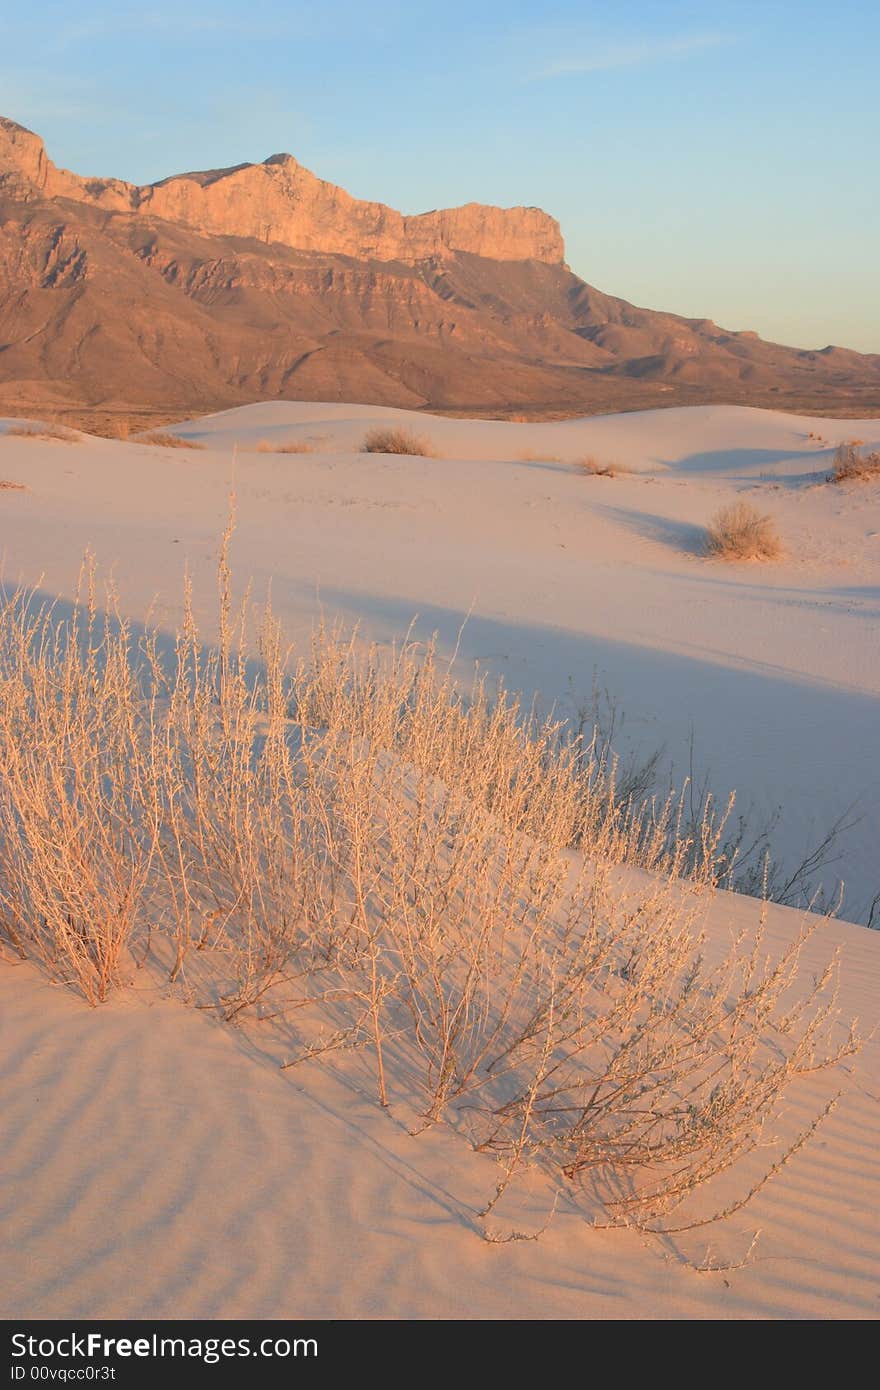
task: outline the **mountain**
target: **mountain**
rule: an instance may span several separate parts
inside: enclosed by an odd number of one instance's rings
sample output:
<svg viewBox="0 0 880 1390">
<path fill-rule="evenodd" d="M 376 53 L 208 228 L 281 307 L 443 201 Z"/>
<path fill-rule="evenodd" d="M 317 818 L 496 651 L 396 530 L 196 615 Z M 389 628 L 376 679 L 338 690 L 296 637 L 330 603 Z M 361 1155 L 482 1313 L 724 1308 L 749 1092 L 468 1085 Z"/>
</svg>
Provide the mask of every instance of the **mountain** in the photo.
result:
<svg viewBox="0 0 880 1390">
<path fill-rule="evenodd" d="M 0 117 L 0 405 L 5 410 L 159 410 L 188 413 L 270 398 L 349 400 L 456 412 L 570 414 L 707 401 L 741 402 L 844 414 L 880 414 L 880 357 L 829 347 L 813 352 L 765 343 L 754 334 L 729 332 L 710 322 L 639 308 L 590 287 L 568 268 L 558 222 L 537 208 L 502 209 L 475 204 L 408 217 L 380 203 L 363 202 L 312 174 L 287 153 L 228 169 L 183 174 L 140 188 L 116 179 L 79 177 L 52 164 L 38 135 Z"/>
</svg>

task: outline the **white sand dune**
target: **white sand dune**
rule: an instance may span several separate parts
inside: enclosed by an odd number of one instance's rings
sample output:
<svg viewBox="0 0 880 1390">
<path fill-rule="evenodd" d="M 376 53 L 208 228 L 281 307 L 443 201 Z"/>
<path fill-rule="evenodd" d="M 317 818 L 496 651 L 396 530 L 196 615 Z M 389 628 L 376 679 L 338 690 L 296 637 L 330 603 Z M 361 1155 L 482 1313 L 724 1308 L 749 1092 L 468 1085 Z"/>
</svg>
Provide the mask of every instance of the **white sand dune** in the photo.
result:
<svg viewBox="0 0 880 1390">
<path fill-rule="evenodd" d="M 413 1139 L 334 1066 L 316 1062 L 286 1072 L 260 1040 L 167 998 L 139 976 L 128 993 L 94 1012 L 26 965 L 0 965 L 0 1165 L 3 1175 L 0 1233 L 0 1314 L 9 1317 L 224 1317 L 605 1318 L 876 1317 L 880 1309 L 880 1044 L 875 1038 L 846 1074 L 797 1092 L 791 1123 L 805 1123 L 832 1083 L 848 1087 L 843 1100 L 812 1141 L 750 1205 L 724 1225 L 663 1242 L 594 1229 L 562 1206 L 541 1240 L 490 1245 L 478 1235 L 477 1211 L 493 1187 L 495 1167 L 441 1127 Z M 837 922 L 810 947 L 817 959 L 839 941 L 845 948 L 841 1006 L 875 1024 L 880 987 L 880 935 Z M 711 931 L 755 923 L 756 903 L 722 893 L 711 906 Z M 709 1273 L 695 1272 L 710 1243 L 713 1263 L 739 1262 L 758 1227 L 762 1234 L 746 1268 Z M 790 909 L 772 909 L 769 940 L 787 940 L 800 920 Z M 526 1229 L 539 1227 L 545 1207 L 526 1212 Z"/>
<path fill-rule="evenodd" d="M 839 817 L 852 822 L 823 878 L 829 893 L 845 879 L 844 916 L 864 921 L 879 888 L 877 825 L 880 814 L 880 490 L 872 486 L 831 487 L 824 483 L 837 442 L 854 437 L 880 445 L 880 420 L 823 420 L 739 407 L 676 409 L 533 425 L 444 419 L 377 407 L 283 402 L 249 406 L 191 422 L 177 431 L 210 447 L 201 452 L 92 440 L 73 445 L 0 436 L 0 477 L 28 484 L 29 492 L 0 491 L 0 557 L 6 581 L 39 582 L 47 594 L 70 596 L 85 547 L 115 573 L 126 613 L 138 619 L 155 597 L 155 620 L 172 630 L 180 618 L 181 577 L 188 564 L 208 633 L 217 547 L 233 480 L 239 518 L 232 559 L 240 583 L 253 578 L 257 595 L 271 582 L 274 604 L 294 637 L 305 638 L 319 610 L 361 625 L 364 636 L 390 642 L 419 614 L 418 633 L 436 632 L 465 677 L 476 661 L 514 687 L 569 712 L 606 689 L 617 703 L 621 747 L 664 752 L 663 774 L 680 783 L 692 761 L 722 802 L 735 787 L 739 806 L 759 826 L 782 810 L 774 841 L 786 865 L 794 868 Z M 718 506 L 743 496 L 773 514 L 788 550 L 783 563 L 727 565 L 700 555 L 702 528 Z M 354 453 L 370 425 L 407 424 L 432 441 L 441 458 L 389 457 Z M 570 461 L 588 454 L 638 471 L 610 479 L 586 477 Z M 254 453 L 259 441 L 307 440 L 323 452 L 300 455 Z"/>
<path fill-rule="evenodd" d="M 257 443 L 301 440 L 339 452 L 358 451 L 368 428 L 400 425 L 431 441 L 441 456 L 472 460 L 511 460 L 526 452 L 574 458 L 589 454 L 645 472 L 708 473 L 747 477 L 794 475 L 821 467 L 840 440 L 860 436 L 868 443 L 880 439 L 880 420 L 826 420 L 742 406 L 685 407 L 534 423 L 449 418 L 389 407 L 301 402 L 263 402 L 199 418 L 172 431 L 211 446 L 248 448 Z M 816 434 L 825 439 L 825 458 Z"/>
<path fill-rule="evenodd" d="M 239 582 L 272 583 L 274 605 L 295 637 L 305 637 L 320 607 L 387 642 L 414 617 L 452 653 L 465 614 L 457 664 L 463 673 L 476 660 L 514 686 L 571 709 L 599 682 L 617 695 L 633 747 L 664 747 L 678 774 L 687 769 L 690 739 L 720 796 L 732 785 L 764 811 L 783 805 L 782 850 L 790 861 L 850 805 L 862 816 L 842 845 L 848 914 L 863 910 L 877 884 L 877 818 L 880 811 L 880 503 L 876 489 L 827 487 L 822 481 L 839 438 L 880 442 L 880 421 L 823 421 L 734 408 L 681 410 L 535 426 L 443 420 L 374 408 L 278 403 L 229 412 L 180 428 L 211 447 L 197 452 L 89 439 L 73 444 L 0 436 L 0 477 L 26 486 L 0 492 L 0 548 L 7 585 L 20 579 L 69 601 L 85 547 L 116 575 L 122 610 L 137 621 L 154 598 L 153 619 L 170 632 L 181 618 L 181 577 L 189 566 L 208 637 L 217 549 L 233 480 L 239 516 L 233 558 Z M 415 1139 L 360 1086 L 357 1070 L 324 1062 L 285 1071 L 271 1037 L 218 1024 L 139 971 L 126 992 L 94 1012 L 28 965 L 0 962 L 0 1313 L 8 1316 L 701 1317 L 876 1317 L 880 1311 L 880 1039 L 835 1078 L 821 1076 L 793 1094 L 787 1125 L 801 1128 L 838 1083 L 846 1094 L 811 1144 L 725 1226 L 662 1242 L 592 1228 L 564 1201 L 541 1240 L 492 1245 L 481 1238 L 475 1216 L 494 1184 L 495 1166 L 441 1126 Z M 745 493 L 775 515 L 789 556 L 774 567 L 726 566 L 700 556 L 701 527 L 720 504 Z M 808 949 L 816 962 L 843 945 L 842 1011 L 875 1028 L 880 987 L 880 935 L 840 921 L 822 927 Z M 364 456 L 353 452 L 369 424 L 392 417 L 428 435 L 444 458 Z M 758 920 L 755 900 L 721 893 L 708 905 L 708 932 L 718 943 Z M 638 470 L 612 479 L 586 478 L 570 461 L 588 452 Z M 299 455 L 249 453 L 260 439 L 312 438 L 323 452 Z M 515 1223 L 534 1231 L 547 1212 L 538 1188 L 522 1196 Z M 790 909 L 770 909 L 770 941 L 788 941 L 801 919 Z M 697 1273 L 711 1241 L 710 1264 L 738 1264 L 759 1226 L 763 1234 L 746 1267 Z"/>
</svg>

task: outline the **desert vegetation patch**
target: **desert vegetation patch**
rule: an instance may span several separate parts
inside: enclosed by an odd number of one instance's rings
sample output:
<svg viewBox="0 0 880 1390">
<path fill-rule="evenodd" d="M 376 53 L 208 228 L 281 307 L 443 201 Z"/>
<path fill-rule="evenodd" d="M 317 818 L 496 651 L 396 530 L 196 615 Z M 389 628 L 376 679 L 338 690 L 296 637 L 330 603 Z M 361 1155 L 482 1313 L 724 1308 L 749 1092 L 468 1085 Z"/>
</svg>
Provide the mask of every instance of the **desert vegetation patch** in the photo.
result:
<svg viewBox="0 0 880 1390">
<path fill-rule="evenodd" d="M 872 450 L 868 452 L 861 452 L 861 441 L 854 440 L 839 444 L 835 453 L 830 481 L 837 483 L 877 481 L 880 477 L 880 450 Z"/>
<path fill-rule="evenodd" d="M 166 448 L 185 449 L 193 450 L 206 448 L 205 444 L 199 441 L 165 431 L 154 431 L 140 436 L 135 442 Z"/>
<path fill-rule="evenodd" d="M 299 455 L 313 453 L 316 449 L 316 445 L 308 440 L 294 440 L 284 441 L 260 440 L 255 447 L 255 451 L 261 453 Z"/>
<path fill-rule="evenodd" d="M 617 795 L 616 770 L 595 745 L 480 684 L 462 693 L 428 647 L 363 651 L 340 633 L 318 629 L 306 660 L 294 659 L 271 611 L 263 614 L 256 667 L 243 639 L 249 625 L 231 604 L 226 535 L 220 566 L 219 644 L 204 649 L 188 603 L 172 656 L 149 630 L 139 639 L 111 611 L 102 623 L 91 600 L 63 619 L 21 591 L 7 597 L 0 612 L 0 929 L 8 950 L 31 957 L 97 1007 L 124 981 L 129 962 L 166 943 L 171 982 L 199 955 L 200 1003 L 228 1021 L 285 1023 L 290 1066 L 356 1053 L 370 1069 L 378 1104 L 407 1108 L 415 1134 L 443 1121 L 497 1161 L 497 1182 L 480 1215 L 486 1217 L 524 1168 L 536 1169 L 600 1206 L 606 1223 L 662 1232 L 707 1221 L 689 1214 L 689 1198 L 761 1147 L 792 1085 L 854 1053 L 858 1039 L 837 1020 L 833 961 L 796 989 L 808 927 L 774 956 L 757 936 L 735 939 L 718 960 L 703 954 L 698 908 L 725 870 L 720 823 L 707 813 L 691 836 L 673 796 L 663 809 Z M 713 1209 L 718 1218 L 740 1209 L 809 1138 L 832 1103 L 819 1103 L 812 1117 Z M 651 871 L 625 888 L 612 869 L 623 862 Z"/>
<path fill-rule="evenodd" d="M 371 453 L 436 457 L 436 452 L 428 439 L 402 427 L 376 427 L 367 432 L 361 444 L 361 452 Z"/>
<path fill-rule="evenodd" d="M 782 555 L 782 544 L 772 517 L 758 511 L 753 505 L 739 501 L 719 509 L 711 520 L 707 529 L 705 545 L 707 554 L 727 560 L 752 560 L 769 561 L 777 559 Z"/>
<path fill-rule="evenodd" d="M 70 443 L 76 443 L 80 441 L 79 433 L 66 427 L 53 425 L 21 425 L 10 427 L 6 432 L 7 437 Z"/>
</svg>

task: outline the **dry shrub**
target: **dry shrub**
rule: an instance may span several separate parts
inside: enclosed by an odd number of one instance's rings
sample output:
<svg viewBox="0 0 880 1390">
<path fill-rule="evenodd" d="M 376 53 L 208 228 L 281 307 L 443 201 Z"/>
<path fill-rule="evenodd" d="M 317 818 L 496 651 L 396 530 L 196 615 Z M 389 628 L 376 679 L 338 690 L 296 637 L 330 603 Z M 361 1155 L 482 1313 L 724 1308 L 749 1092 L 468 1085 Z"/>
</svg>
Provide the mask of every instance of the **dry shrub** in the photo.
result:
<svg viewBox="0 0 880 1390">
<path fill-rule="evenodd" d="M 151 818 L 149 743 L 143 737 L 144 706 L 129 655 L 127 631 L 108 622 L 97 632 L 93 605 L 75 607 L 69 624 L 59 624 L 51 608 L 35 608 L 26 592 L 8 598 L 0 615 L 3 698 L 0 709 L 0 899 L 3 930 L 13 945 L 45 961 L 60 977 L 75 984 L 90 1003 L 102 1002 L 119 979 L 150 860 L 154 829 Z"/>
<path fill-rule="evenodd" d="M 870 481 L 880 479 L 880 451 L 874 451 L 864 454 L 859 452 L 859 441 L 850 441 L 839 445 L 835 453 L 831 481 L 838 483 L 850 481 Z"/>
<path fill-rule="evenodd" d="M 202 442 L 163 431 L 155 431 L 138 436 L 135 442 L 167 448 L 203 449 L 207 446 Z"/>
<path fill-rule="evenodd" d="M 834 1040 L 835 989 L 833 965 L 816 983 L 801 973 L 802 936 L 776 957 L 764 956 L 761 937 L 736 942 L 723 962 L 708 966 L 682 901 L 658 888 L 628 901 L 603 891 L 597 912 L 577 912 L 578 928 L 557 955 L 543 951 L 536 1001 L 533 992 L 527 1028 L 518 1020 L 503 1054 L 506 1074 L 478 1147 L 499 1155 L 504 1169 L 489 1210 L 523 1162 L 536 1159 L 580 1185 L 586 1181 L 605 1209 L 607 1224 L 625 1224 L 652 1230 L 685 1229 L 739 1210 L 806 1140 L 827 1110 L 780 1149 L 755 1180 L 710 1213 L 688 1209 L 688 1198 L 765 1143 L 767 1126 L 791 1081 L 852 1053 L 858 1045 L 852 1033 Z"/>
<path fill-rule="evenodd" d="M 80 434 L 68 428 L 52 425 L 22 425 L 9 428 L 6 432 L 7 437 L 12 437 L 55 441 L 69 443 L 75 443 L 80 441 Z"/>
<path fill-rule="evenodd" d="M 315 452 L 315 445 L 307 440 L 298 440 L 277 442 L 268 440 L 260 440 L 256 446 L 256 452 L 282 454 L 307 454 Z"/>
<path fill-rule="evenodd" d="M 8 480 L 0 480 L 0 490 L 27 490 L 26 485 L 16 481 Z"/>
<path fill-rule="evenodd" d="M 366 453 L 375 453 L 435 457 L 435 451 L 428 440 L 403 427 L 375 427 L 367 432 L 362 442 L 360 451 Z"/>
<path fill-rule="evenodd" d="M 606 477 L 613 478 L 619 474 L 633 471 L 617 462 L 600 460 L 593 456 L 588 455 L 576 461 L 576 466 L 590 476 Z"/>
<path fill-rule="evenodd" d="M 681 803 L 640 810 L 615 795 L 615 769 L 595 748 L 480 684 L 461 692 L 429 646 L 363 652 L 341 634 L 318 629 L 308 655 L 293 661 L 271 611 L 262 620 L 256 666 L 245 642 L 247 610 L 231 604 L 227 533 L 220 558 L 220 644 L 206 653 L 198 638 L 189 595 L 172 659 L 149 634 L 137 644 L 119 619 L 98 620 L 92 595 L 67 618 L 14 594 L 0 612 L 0 928 L 12 947 L 39 960 L 97 1004 L 123 976 L 128 950 L 170 939 L 172 979 L 197 952 L 217 969 L 220 1013 L 285 1028 L 293 1063 L 344 1048 L 371 1062 L 379 1103 L 415 1106 L 419 1129 L 445 1119 L 501 1164 L 493 1205 L 524 1165 L 536 1166 L 602 1203 L 608 1222 L 657 1229 L 706 1184 L 762 1145 L 791 1083 L 855 1050 L 852 1032 L 837 1033 L 833 969 L 805 979 L 800 964 L 803 936 L 774 957 L 758 936 L 736 940 L 720 962 L 705 951 L 694 917 L 718 875 L 719 825 L 704 815 L 697 848 L 681 831 Z M 722 1216 L 742 1205 L 813 1132 L 810 1124 L 715 1211 Z M 623 883 L 613 866 L 622 862 L 652 871 Z M 689 865 L 702 892 L 673 881 Z M 706 1220 L 683 1210 L 679 1224 Z"/>
<path fill-rule="evenodd" d="M 721 508 L 712 519 L 707 529 L 706 550 L 708 554 L 729 560 L 774 560 L 782 554 L 781 542 L 771 517 L 761 513 L 751 504 L 740 502 Z"/>
</svg>

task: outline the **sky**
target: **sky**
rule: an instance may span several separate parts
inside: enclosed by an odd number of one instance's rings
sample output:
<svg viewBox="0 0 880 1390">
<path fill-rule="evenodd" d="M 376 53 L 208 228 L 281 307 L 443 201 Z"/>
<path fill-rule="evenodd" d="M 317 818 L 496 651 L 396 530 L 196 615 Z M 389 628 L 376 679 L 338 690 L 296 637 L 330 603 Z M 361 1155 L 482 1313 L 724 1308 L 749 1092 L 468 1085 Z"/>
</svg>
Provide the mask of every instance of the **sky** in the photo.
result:
<svg viewBox="0 0 880 1390">
<path fill-rule="evenodd" d="M 287 150 L 326 180 L 409 213 L 471 201 L 541 206 L 561 221 L 571 268 L 598 288 L 648 307 L 701 317 L 800 347 L 842 345 L 880 353 L 880 82 L 880 5 L 877 0 L 699 0 L 436 1 L 328 0 L 321 6 L 272 0 L 81 4 L 44 0 L 29 11 L 0 0 L 0 112 L 41 133 L 53 161 L 76 172 L 148 182 L 185 170 L 232 165 Z"/>
</svg>

